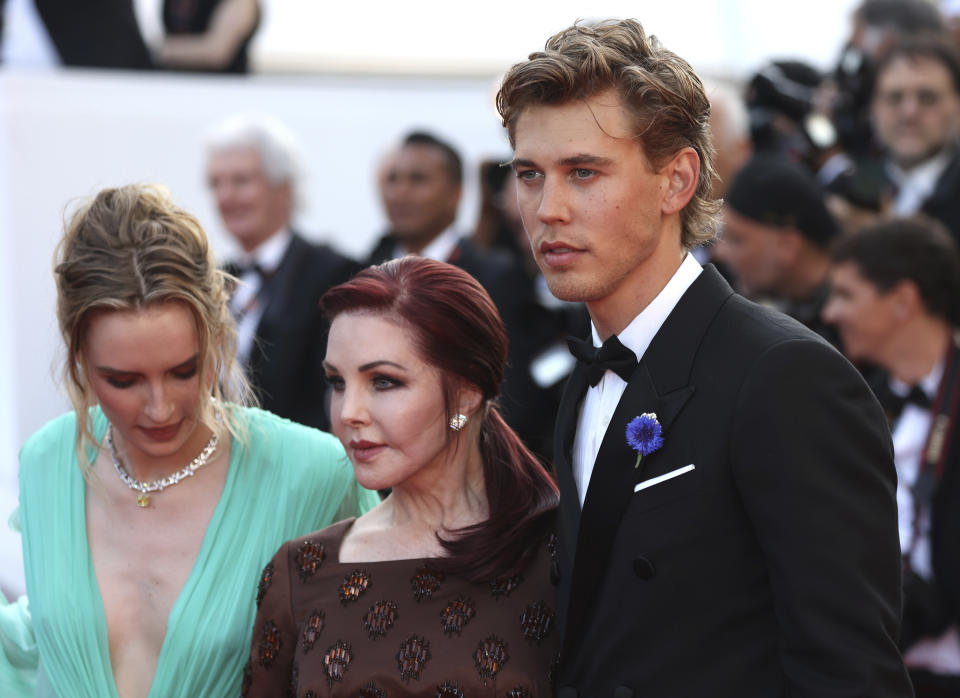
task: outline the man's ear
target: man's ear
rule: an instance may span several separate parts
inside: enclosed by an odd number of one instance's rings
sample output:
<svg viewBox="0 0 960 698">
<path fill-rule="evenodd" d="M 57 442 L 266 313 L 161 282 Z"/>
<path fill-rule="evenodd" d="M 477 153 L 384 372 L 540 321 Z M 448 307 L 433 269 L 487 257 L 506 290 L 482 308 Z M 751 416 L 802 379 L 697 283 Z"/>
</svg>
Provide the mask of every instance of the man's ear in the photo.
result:
<svg viewBox="0 0 960 698">
<path fill-rule="evenodd" d="M 903 279 L 890 289 L 889 293 L 894 305 L 894 311 L 896 316 L 899 321 L 905 321 L 918 313 L 923 311 L 924 305 L 919 289 L 914 281 L 907 279 Z"/>
<path fill-rule="evenodd" d="M 684 147 L 658 172 L 666 178 L 667 186 L 663 196 L 661 210 L 664 215 L 671 215 L 679 212 L 687 205 L 694 195 L 699 181 L 700 167 L 700 158 L 694 149 L 690 147 Z"/>
</svg>

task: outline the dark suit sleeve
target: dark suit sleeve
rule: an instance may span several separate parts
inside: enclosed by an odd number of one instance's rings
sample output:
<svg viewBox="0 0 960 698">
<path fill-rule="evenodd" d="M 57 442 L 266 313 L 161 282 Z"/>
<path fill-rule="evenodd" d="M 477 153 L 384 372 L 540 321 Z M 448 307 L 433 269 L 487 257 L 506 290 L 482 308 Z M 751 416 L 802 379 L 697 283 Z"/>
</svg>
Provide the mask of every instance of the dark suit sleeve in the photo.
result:
<svg viewBox="0 0 960 698">
<path fill-rule="evenodd" d="M 824 343 L 805 339 L 785 341 L 772 347 L 754 364 L 736 400 L 731 456 L 737 484 L 766 560 L 778 625 L 781 663 L 789 688 L 784 692 L 795 698 L 861 697 L 878 698 L 912 695 L 897 647 L 901 598 L 900 561 L 895 494 L 896 478 L 889 435 L 881 410 L 860 377 L 844 358 Z"/>
<path fill-rule="evenodd" d="M 304 386 L 307 397 L 303 406 L 304 412 L 303 423 L 326 431 L 330 431 L 330 423 L 329 407 L 330 391 L 325 377 L 326 373 L 323 364 L 326 354 L 329 324 L 320 308 L 319 301 L 327 290 L 349 280 L 360 268 L 356 262 L 341 256 L 328 248 L 323 248 L 329 252 L 326 257 L 330 267 L 323 276 L 324 282 L 320 287 L 315 299 L 311 335 L 308 344 L 308 357 L 312 357 L 308 381 L 309 387 Z"/>
<path fill-rule="evenodd" d="M 356 269 L 355 263 L 325 246 L 312 245 L 296 235 L 272 282 L 271 298 L 256 330 L 260 349 L 255 351 L 251 360 L 253 380 L 265 409 L 302 424 L 328 430 L 329 424 L 326 406 L 327 389 L 322 364 L 325 354 L 328 325 L 319 307 L 320 298 L 330 288 L 349 279 Z"/>
</svg>

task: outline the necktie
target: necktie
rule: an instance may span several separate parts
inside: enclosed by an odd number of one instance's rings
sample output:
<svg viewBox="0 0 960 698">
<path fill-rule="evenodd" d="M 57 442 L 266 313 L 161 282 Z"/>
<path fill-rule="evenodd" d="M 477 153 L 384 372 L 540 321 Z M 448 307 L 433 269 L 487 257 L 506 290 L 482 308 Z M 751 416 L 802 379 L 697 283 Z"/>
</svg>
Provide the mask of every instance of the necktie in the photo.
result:
<svg viewBox="0 0 960 698">
<path fill-rule="evenodd" d="M 613 371 L 624 380 L 628 382 L 633 371 L 637 364 L 637 359 L 635 354 L 621 343 L 615 334 L 610 336 L 599 349 L 594 347 L 591 342 L 571 337 L 567 340 L 571 354 L 585 367 L 587 378 L 591 386 L 595 387 L 600 381 L 604 373 L 608 370 Z"/>
</svg>

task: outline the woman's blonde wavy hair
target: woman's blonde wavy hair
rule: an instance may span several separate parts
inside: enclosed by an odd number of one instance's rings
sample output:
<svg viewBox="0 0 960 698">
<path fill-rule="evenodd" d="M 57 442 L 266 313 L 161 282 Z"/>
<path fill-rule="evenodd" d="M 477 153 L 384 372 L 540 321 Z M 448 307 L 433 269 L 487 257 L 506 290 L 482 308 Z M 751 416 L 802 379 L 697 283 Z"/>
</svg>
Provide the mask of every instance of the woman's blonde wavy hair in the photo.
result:
<svg viewBox="0 0 960 698">
<path fill-rule="evenodd" d="M 544 50 L 532 53 L 526 61 L 514 65 L 505 76 L 496 98 L 498 110 L 513 146 L 517 120 L 526 107 L 539 104 L 556 105 L 586 99 L 608 89 L 615 89 L 635 119 L 635 135 L 654 169 L 660 167 L 684 147 L 693 147 L 700 159 L 699 180 L 693 197 L 681 213 L 682 243 L 688 250 L 714 239 L 720 202 L 711 197 L 715 169 L 713 163 L 714 152 L 709 129 L 710 104 L 700 80 L 687 61 L 662 47 L 656 37 L 647 35 L 637 20 L 607 20 L 591 25 L 578 23 L 556 34 L 547 41 Z"/>
<path fill-rule="evenodd" d="M 66 349 L 62 378 L 77 416 L 77 456 L 85 472 L 92 463 L 87 448 L 99 449 L 92 434 L 89 413 L 96 400 L 83 369 L 82 354 L 90 319 L 99 312 L 140 310 L 159 303 L 178 302 L 186 306 L 194 319 L 201 358 L 199 372 L 200 385 L 212 385 L 209 399 L 201 400 L 199 421 L 224 436 L 226 431 L 245 442 L 247 433 L 232 406 L 252 403 L 251 391 L 236 360 L 236 331 L 228 306 L 228 275 L 218 269 L 206 236 L 197 219 L 173 204 L 165 190 L 155 185 L 132 185 L 102 190 L 79 207 L 66 224 L 65 233 L 56 250 L 54 272 L 58 291 L 57 312 L 59 327 Z"/>
</svg>

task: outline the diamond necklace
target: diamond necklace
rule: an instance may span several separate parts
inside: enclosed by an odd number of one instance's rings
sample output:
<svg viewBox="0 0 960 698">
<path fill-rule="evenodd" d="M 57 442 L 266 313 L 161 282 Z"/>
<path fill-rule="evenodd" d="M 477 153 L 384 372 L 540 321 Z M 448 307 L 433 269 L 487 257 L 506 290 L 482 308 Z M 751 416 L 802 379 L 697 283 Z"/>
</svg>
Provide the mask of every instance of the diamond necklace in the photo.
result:
<svg viewBox="0 0 960 698">
<path fill-rule="evenodd" d="M 131 489 L 138 493 L 136 500 L 139 507 L 144 508 L 148 507 L 150 503 L 149 493 L 162 491 L 166 488 L 178 483 L 187 477 L 193 476 L 196 471 L 207 463 L 210 457 L 217 448 L 219 438 L 216 432 L 213 432 L 211 438 L 199 455 L 182 469 L 166 477 L 148 482 L 144 482 L 134 479 L 125 468 L 116 449 L 113 437 L 113 428 L 111 423 L 107 431 L 107 441 L 110 451 L 114 467 L 122 481 Z"/>
</svg>

